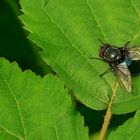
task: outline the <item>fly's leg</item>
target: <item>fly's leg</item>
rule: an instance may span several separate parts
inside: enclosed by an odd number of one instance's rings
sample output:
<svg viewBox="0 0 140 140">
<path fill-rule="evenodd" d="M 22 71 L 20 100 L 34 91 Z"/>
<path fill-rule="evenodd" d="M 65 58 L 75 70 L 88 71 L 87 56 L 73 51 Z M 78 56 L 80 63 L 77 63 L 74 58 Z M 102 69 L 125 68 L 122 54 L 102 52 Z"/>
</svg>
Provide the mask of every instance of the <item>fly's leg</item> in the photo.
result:
<svg viewBox="0 0 140 140">
<path fill-rule="evenodd" d="M 129 46 L 130 42 L 129 40 L 127 43 L 126 41 L 126 45 L 125 43 L 124 48 L 127 48 Z"/>
<path fill-rule="evenodd" d="M 112 68 L 110 68 L 108 69 L 98 76 L 102 76 L 101 77 L 106 74 L 112 71 Z"/>
<path fill-rule="evenodd" d="M 101 44 L 105 45 L 105 44 L 100 38 L 98 39 L 101 43 Z"/>
<path fill-rule="evenodd" d="M 111 72 L 112 68 L 107 69 L 106 71 L 99 75 L 99 76 L 103 77 L 102 76 L 109 72 Z M 105 61 L 101 58 L 95 58 L 91 57 L 91 59 L 100 60 L 101 61 Z"/>
<path fill-rule="evenodd" d="M 101 61 L 105 61 L 101 58 L 98 58 L 90 57 L 90 59 L 100 60 Z"/>
</svg>

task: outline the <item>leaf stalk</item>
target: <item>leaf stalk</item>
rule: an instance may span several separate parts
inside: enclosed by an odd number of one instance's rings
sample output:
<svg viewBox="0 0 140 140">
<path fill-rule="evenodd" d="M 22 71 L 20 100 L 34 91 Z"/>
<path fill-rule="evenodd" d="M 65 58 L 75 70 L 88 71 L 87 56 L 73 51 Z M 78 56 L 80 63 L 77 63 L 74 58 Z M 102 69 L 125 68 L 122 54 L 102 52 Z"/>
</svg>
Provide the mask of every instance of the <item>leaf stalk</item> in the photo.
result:
<svg viewBox="0 0 140 140">
<path fill-rule="evenodd" d="M 111 121 L 112 115 L 111 111 L 111 107 L 114 97 L 115 97 L 116 89 L 118 85 L 118 81 L 116 80 L 114 87 L 112 89 L 112 94 L 109 105 L 108 106 L 105 117 L 104 116 L 104 120 L 101 131 L 99 138 L 99 140 L 104 140 L 105 138 L 108 127 Z"/>
</svg>

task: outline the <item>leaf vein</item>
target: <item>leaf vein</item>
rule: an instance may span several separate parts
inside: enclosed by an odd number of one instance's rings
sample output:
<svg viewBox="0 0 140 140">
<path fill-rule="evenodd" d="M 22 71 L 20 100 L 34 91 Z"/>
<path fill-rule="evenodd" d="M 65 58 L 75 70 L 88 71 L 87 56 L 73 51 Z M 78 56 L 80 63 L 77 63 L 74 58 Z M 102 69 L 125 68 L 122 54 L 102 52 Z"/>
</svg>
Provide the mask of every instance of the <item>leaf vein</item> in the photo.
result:
<svg viewBox="0 0 140 140">
<path fill-rule="evenodd" d="M 20 140 L 25 140 L 23 138 L 17 135 L 9 130 L 5 128 L 1 125 L 0 124 L 0 128 L 6 132 L 7 133 L 19 139 Z"/>
<path fill-rule="evenodd" d="M 97 96 L 91 96 L 94 98 L 98 99 L 100 101 L 105 102 L 103 103 L 108 104 L 105 100 L 101 99 Z M 63 69 L 64 72 L 68 75 L 69 75 L 65 70 L 65 69 L 56 62 L 58 66 L 62 69 Z M 76 81 L 76 85 L 81 88 L 79 85 L 79 83 L 80 82 Z M 71 75 L 71 78 L 74 82 L 75 81 L 72 77 Z M 84 89 L 83 88 L 83 90 L 84 90 Z M 82 98 L 82 97 L 81 96 L 81 98 Z M 70 76 L 69 76 L 69 77 L 70 77 Z"/>
<path fill-rule="evenodd" d="M 54 128 L 56 136 L 56 140 L 60 140 L 59 137 L 57 130 L 57 128 L 54 122 Z"/>
<path fill-rule="evenodd" d="M 18 113 L 19 113 L 20 121 L 21 121 L 21 125 L 23 129 L 24 139 L 25 137 L 25 129 L 23 120 L 22 115 L 20 109 L 19 103 L 15 96 L 14 97 L 14 93 L 12 89 L 11 87 L 10 89 L 10 86 L 6 78 L 2 72 L 0 72 L 1 76 L 3 79 L 3 80 L 7 86 L 9 90 L 9 91 L 11 94 L 16 104 Z"/>
<path fill-rule="evenodd" d="M 103 38 L 106 42 L 105 36 L 106 36 L 100 24 L 97 20 L 94 12 L 89 3 L 89 0 L 86 0 L 86 3 L 90 11 L 94 21 L 95 21 L 96 24 L 99 30 L 99 31 L 103 37 Z"/>
</svg>

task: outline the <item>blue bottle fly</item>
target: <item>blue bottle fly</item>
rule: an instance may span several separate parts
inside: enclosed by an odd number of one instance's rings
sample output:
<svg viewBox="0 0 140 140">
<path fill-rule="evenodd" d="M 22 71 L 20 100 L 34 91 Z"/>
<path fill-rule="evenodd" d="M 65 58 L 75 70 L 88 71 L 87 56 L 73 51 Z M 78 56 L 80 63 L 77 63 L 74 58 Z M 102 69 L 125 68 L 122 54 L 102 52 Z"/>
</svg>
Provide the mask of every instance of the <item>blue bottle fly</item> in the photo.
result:
<svg viewBox="0 0 140 140">
<path fill-rule="evenodd" d="M 128 67 L 129 66 L 131 65 L 132 61 L 135 61 L 140 60 L 140 46 L 130 46 L 130 42 L 127 42 L 124 46 L 119 48 L 115 46 L 111 45 L 107 43 L 104 43 L 100 40 L 103 45 L 100 47 L 99 51 L 99 55 L 101 59 L 102 60 L 109 64 L 110 68 L 100 75 L 101 76 L 102 76 L 108 72 L 111 71 L 113 71 L 117 77 L 120 84 L 123 85 L 128 92 L 131 92 L 132 88 L 131 83 L 131 74 Z"/>
</svg>

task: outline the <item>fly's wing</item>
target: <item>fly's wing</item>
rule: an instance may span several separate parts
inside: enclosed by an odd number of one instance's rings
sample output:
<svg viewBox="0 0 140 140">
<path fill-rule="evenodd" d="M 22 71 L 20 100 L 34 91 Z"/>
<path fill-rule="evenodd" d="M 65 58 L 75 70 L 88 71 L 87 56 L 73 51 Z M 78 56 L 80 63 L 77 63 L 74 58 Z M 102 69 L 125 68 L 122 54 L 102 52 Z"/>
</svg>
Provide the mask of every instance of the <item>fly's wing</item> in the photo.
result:
<svg viewBox="0 0 140 140">
<path fill-rule="evenodd" d="M 124 61 L 123 63 L 118 64 L 120 65 L 115 66 L 115 68 L 113 69 L 117 77 L 120 84 L 121 85 L 123 85 L 129 93 L 130 92 L 131 92 L 132 87 L 131 84 L 131 75 L 127 65 Z"/>
<path fill-rule="evenodd" d="M 127 55 L 129 59 L 134 60 L 140 60 L 140 46 L 135 46 L 137 47 L 130 47 L 128 50 Z"/>
</svg>

